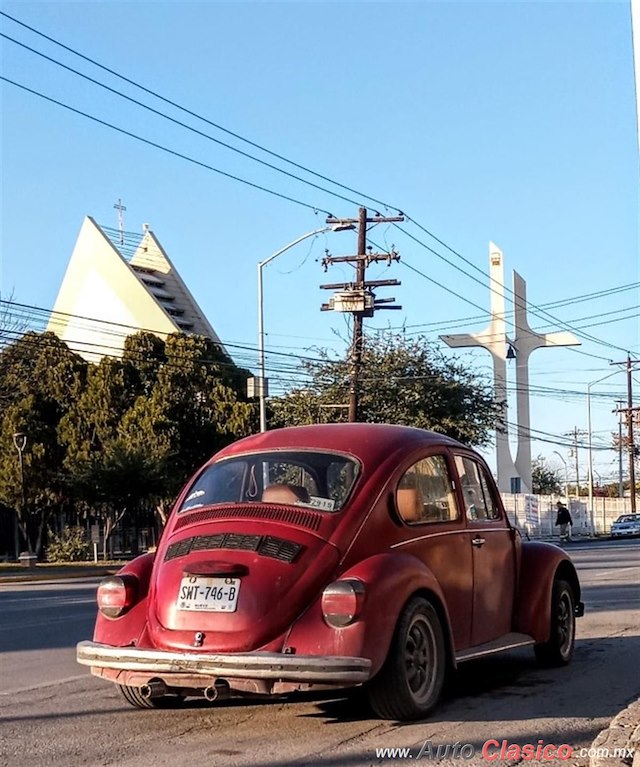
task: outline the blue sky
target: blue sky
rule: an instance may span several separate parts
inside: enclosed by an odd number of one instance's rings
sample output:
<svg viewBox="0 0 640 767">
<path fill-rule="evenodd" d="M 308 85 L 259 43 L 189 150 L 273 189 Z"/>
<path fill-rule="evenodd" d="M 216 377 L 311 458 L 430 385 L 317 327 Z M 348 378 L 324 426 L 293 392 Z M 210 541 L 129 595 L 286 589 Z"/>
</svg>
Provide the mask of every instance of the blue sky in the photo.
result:
<svg viewBox="0 0 640 767">
<path fill-rule="evenodd" d="M 487 272 L 490 239 L 504 250 L 507 285 L 514 268 L 527 280 L 528 300 L 537 307 L 623 286 L 635 286 L 609 295 L 549 308 L 561 327 L 588 327 L 580 352 L 558 349 L 536 351 L 531 358 L 532 426 L 552 442 L 566 443 L 569 430 L 587 428 L 586 387 L 614 371 L 608 362 L 639 356 L 638 157 L 629 2 L 577 3 L 364 3 L 245 3 L 4 2 L 1 9 L 42 32 L 246 138 L 389 205 L 389 209 L 334 186 L 350 203 L 285 177 L 149 113 L 2 39 L 2 76 L 216 168 L 297 199 L 311 208 L 278 199 L 148 146 L 6 84 L 2 83 L 2 295 L 35 307 L 51 308 L 84 215 L 91 215 L 101 224 L 117 227 L 116 199 L 127 205 L 125 228 L 138 233 L 149 222 L 223 341 L 256 348 L 256 264 L 302 234 L 324 225 L 324 209 L 338 216 L 356 216 L 358 202 L 391 215 L 399 207 L 480 270 Z M 370 236 L 380 247 L 397 246 L 403 262 L 370 268 L 368 278 L 400 278 L 402 286 L 379 291 L 378 297 L 395 295 L 403 311 L 378 313 L 368 326 L 406 325 L 436 340 L 439 332 L 481 330 L 487 322 L 477 307 L 489 308 L 489 290 L 479 272 L 410 223 L 405 229 L 463 271 L 456 269 L 394 227 L 378 226 Z M 265 324 L 269 349 L 304 355 L 312 347 L 340 348 L 348 332 L 344 317 L 318 311 L 328 294 L 317 285 L 350 279 L 350 267 L 333 266 L 325 275 L 318 261 L 328 247 L 334 255 L 355 252 L 355 236 L 348 233 L 322 235 L 293 248 L 265 269 Z M 133 89 L 3 17 L 0 31 L 247 152 L 273 162 L 268 156 Z M 592 387 L 594 445 L 607 443 L 616 423 L 614 398 L 627 396 L 622 372 Z M 615 455 L 598 451 L 595 466 L 604 478 L 616 473 Z M 489 354 L 476 350 L 462 355 L 480 374 L 489 372 Z M 564 445 L 535 442 L 532 449 L 561 465 L 553 450 L 569 458 Z M 403 260 L 445 286 L 440 288 L 405 267 Z M 241 365 L 255 365 L 255 353 L 246 351 L 237 357 Z M 531 326 L 550 330 L 549 322 L 531 315 Z M 581 471 L 586 477 L 586 453 L 581 450 Z M 539 395 L 540 386 L 560 390 Z M 323 187 L 329 183 L 304 175 Z"/>
</svg>

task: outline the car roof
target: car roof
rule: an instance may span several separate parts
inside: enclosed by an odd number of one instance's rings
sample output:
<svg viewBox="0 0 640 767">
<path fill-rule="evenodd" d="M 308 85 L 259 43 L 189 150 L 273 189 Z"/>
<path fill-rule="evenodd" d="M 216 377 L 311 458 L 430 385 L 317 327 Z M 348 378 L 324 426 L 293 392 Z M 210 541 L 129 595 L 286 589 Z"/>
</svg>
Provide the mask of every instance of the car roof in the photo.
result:
<svg viewBox="0 0 640 767">
<path fill-rule="evenodd" d="M 382 460 L 398 450 L 408 453 L 417 448 L 438 445 L 460 448 L 464 447 L 460 442 L 439 433 L 408 426 L 385 424 L 355 423 L 338 423 L 290 427 L 268 431 L 241 439 L 219 452 L 215 458 L 249 452 L 279 449 L 312 449 L 350 453 L 365 462 Z"/>
</svg>

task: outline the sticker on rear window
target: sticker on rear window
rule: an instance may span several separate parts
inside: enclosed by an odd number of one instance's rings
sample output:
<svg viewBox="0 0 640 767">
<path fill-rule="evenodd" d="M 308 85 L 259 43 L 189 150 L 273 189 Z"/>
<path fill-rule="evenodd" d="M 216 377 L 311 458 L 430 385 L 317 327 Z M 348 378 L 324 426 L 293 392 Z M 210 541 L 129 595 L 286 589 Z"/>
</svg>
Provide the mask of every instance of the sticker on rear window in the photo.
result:
<svg viewBox="0 0 640 767">
<path fill-rule="evenodd" d="M 335 507 L 335 502 L 333 499 L 311 496 L 309 505 L 316 508 L 326 511 L 333 511 Z"/>
</svg>

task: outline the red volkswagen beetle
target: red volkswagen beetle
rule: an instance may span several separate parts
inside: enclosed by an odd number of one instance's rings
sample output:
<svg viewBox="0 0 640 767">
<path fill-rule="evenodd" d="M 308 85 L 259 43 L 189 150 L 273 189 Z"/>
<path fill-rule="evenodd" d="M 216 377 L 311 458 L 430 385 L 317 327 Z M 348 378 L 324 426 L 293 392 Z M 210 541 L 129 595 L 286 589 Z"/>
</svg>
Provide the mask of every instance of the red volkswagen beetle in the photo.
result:
<svg viewBox="0 0 640 767">
<path fill-rule="evenodd" d="M 568 664 L 574 649 L 575 617 L 582 614 L 579 580 L 573 565 L 561 548 L 540 542 L 523 542 L 508 520 L 490 472 L 478 453 L 442 435 L 407 427 L 366 424 L 334 424 L 277 430 L 243 439 L 219 452 L 196 474 L 177 499 L 156 553 L 143 555 L 100 584 L 97 594 L 99 610 L 93 640 L 78 643 L 76 658 L 96 675 L 116 683 L 128 702 L 139 708 L 175 705 L 189 696 L 275 695 L 296 691 L 364 686 L 373 709 L 382 718 L 409 720 L 425 716 L 439 700 L 447 667 L 503 650 L 531 644 L 540 662 L 551 665 Z"/>
</svg>

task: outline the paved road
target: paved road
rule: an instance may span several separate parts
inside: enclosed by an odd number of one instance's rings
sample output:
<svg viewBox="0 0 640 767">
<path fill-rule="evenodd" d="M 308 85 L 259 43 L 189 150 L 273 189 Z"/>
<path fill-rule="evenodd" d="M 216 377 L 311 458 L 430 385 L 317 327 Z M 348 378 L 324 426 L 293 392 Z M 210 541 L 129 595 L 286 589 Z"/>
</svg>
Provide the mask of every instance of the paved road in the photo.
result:
<svg viewBox="0 0 640 767">
<path fill-rule="evenodd" d="M 90 637 L 95 616 L 95 594 L 97 579 L 76 580 L 65 583 L 29 583 L 0 586 L 0 661 L 1 673 L 0 695 L 5 697 L 10 693 L 29 690 L 55 682 L 86 676 L 75 661 L 74 654 L 71 650 L 80 638 Z"/>
<path fill-rule="evenodd" d="M 571 552 L 581 574 L 587 613 L 579 622 L 575 661 L 568 669 L 540 670 L 527 650 L 464 665 L 435 716 L 424 722 L 402 725 L 375 720 L 357 700 L 332 697 L 262 703 L 229 701 L 219 705 L 198 703 L 186 709 L 167 711 L 137 711 L 126 706 L 112 686 L 86 675 L 73 661 L 75 641 L 91 635 L 94 583 L 0 585 L 0 764 L 12 767 L 20 762 L 37 767 L 93 765 L 116 765 L 124 767 L 200 765 L 208 767 L 256 767 L 400 765 L 408 762 L 376 755 L 376 748 L 413 747 L 414 757 L 423 742 L 480 744 L 490 737 L 521 743 L 570 743 L 575 749 L 586 748 L 617 711 L 640 694 L 637 666 L 640 649 L 640 629 L 637 616 L 640 605 L 640 541 L 572 545 Z M 556 764 L 588 765 L 588 758 L 577 757 Z M 441 765 L 462 763 L 457 759 L 440 761 Z M 462 764 L 481 764 L 479 757 Z"/>
</svg>

